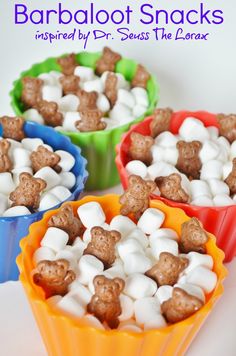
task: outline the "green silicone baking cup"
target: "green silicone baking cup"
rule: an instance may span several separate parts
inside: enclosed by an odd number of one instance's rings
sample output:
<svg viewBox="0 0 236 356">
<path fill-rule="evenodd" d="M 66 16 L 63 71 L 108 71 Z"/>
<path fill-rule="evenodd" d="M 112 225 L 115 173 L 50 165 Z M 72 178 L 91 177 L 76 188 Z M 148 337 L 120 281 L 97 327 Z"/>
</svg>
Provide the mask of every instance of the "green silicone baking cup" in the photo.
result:
<svg viewBox="0 0 236 356">
<path fill-rule="evenodd" d="M 85 133 L 62 131 L 60 132 L 69 137 L 73 143 L 81 148 L 83 156 L 88 160 L 87 168 L 89 175 L 86 186 L 86 190 L 102 190 L 113 186 L 119 183 L 119 178 L 115 162 L 115 147 L 120 142 L 122 134 L 129 130 L 130 126 L 143 120 L 145 116 L 150 115 L 153 111 L 159 99 L 159 87 L 155 78 L 152 75 L 147 84 L 147 89 L 149 101 L 149 105 L 145 113 L 131 122 L 122 126 L 108 130 Z M 61 71 L 60 67 L 57 63 L 57 57 L 53 58 L 49 58 L 41 63 L 35 64 L 28 70 L 21 73 L 20 78 L 13 83 L 13 89 L 10 93 L 11 99 L 11 105 L 16 115 L 21 116 L 25 110 L 21 101 L 22 85 L 22 78 L 28 76 L 36 77 L 40 74 L 49 72 L 53 70 Z M 122 58 L 116 65 L 116 72 L 123 74 L 127 81 L 131 81 L 136 71 L 137 66 L 137 62 L 129 59 Z M 95 68 L 97 60 L 101 57 L 101 53 L 80 52 L 76 56 L 80 65 Z"/>
</svg>

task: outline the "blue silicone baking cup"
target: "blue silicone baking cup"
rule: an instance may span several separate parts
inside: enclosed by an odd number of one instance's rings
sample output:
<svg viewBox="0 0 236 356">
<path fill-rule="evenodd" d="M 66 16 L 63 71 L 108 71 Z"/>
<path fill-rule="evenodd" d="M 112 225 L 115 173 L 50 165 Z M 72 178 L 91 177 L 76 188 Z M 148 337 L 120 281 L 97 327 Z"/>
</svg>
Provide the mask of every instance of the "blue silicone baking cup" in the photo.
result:
<svg viewBox="0 0 236 356">
<path fill-rule="evenodd" d="M 15 260 L 20 251 L 19 241 L 28 234 L 29 226 L 33 223 L 41 219 L 45 211 L 41 211 L 33 214 L 16 217 L 0 217 L 0 283 L 1 283 L 11 280 L 18 280 L 19 272 Z M 87 162 L 85 158 L 81 155 L 81 151 L 79 147 L 72 144 L 69 138 L 57 132 L 53 128 L 42 126 L 33 122 L 25 122 L 24 127 L 24 131 L 27 138 L 41 138 L 45 143 L 49 145 L 55 150 L 64 150 L 72 154 L 75 159 L 75 165 L 71 171 L 76 177 L 76 184 L 71 190 L 71 196 L 65 201 L 70 201 L 77 200 L 84 188 L 88 175 L 86 168 Z M 55 206 L 47 210 L 58 208 L 62 203 L 56 206 Z M 0 135 L 2 135 L 2 128 L 0 124 Z"/>
</svg>

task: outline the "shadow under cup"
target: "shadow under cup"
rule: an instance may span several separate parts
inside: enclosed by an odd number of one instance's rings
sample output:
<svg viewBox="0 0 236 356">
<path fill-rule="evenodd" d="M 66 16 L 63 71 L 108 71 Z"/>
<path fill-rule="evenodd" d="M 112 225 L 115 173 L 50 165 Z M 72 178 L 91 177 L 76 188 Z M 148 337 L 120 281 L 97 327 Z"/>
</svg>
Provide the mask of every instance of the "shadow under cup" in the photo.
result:
<svg viewBox="0 0 236 356">
<path fill-rule="evenodd" d="M 33 214 L 16 217 L 0 217 L 0 283 L 10 280 L 18 280 L 19 272 L 15 260 L 20 251 L 19 243 L 22 238 L 27 235 L 31 224 L 41 219 L 45 211 L 41 211 Z M 49 145 L 55 150 L 64 150 L 72 154 L 75 159 L 75 165 L 71 171 L 76 177 L 76 184 L 71 190 L 71 196 L 66 200 L 76 200 L 84 189 L 84 187 L 88 174 L 86 170 L 86 160 L 82 157 L 80 149 L 72 144 L 69 139 L 49 127 L 45 127 L 32 122 L 26 122 L 24 126 L 24 131 L 27 138 L 41 138 L 45 143 Z M 0 137 L 2 134 L 2 128 L 0 124 Z M 51 208 L 58 208 L 60 205 Z"/>
</svg>

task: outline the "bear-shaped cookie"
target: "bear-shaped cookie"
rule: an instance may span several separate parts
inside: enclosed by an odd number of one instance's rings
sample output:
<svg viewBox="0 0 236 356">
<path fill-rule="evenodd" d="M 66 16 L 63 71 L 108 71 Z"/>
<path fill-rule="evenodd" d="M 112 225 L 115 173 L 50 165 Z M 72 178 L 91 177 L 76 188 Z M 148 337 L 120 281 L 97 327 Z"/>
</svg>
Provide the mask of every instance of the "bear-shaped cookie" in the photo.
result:
<svg viewBox="0 0 236 356">
<path fill-rule="evenodd" d="M 3 140 L 0 140 L 0 173 L 6 172 L 10 172 L 12 168 L 13 165 L 8 153 L 11 145 L 11 143 L 5 139 L 1 139 Z"/>
<path fill-rule="evenodd" d="M 134 87 L 140 87 L 144 89 L 146 89 L 148 80 L 150 79 L 150 74 L 145 68 L 145 67 L 140 64 L 138 64 L 134 78 L 132 79 L 131 86 Z"/>
<path fill-rule="evenodd" d="M 58 104 L 55 102 L 49 102 L 45 100 L 43 100 L 38 103 L 37 108 L 39 112 L 43 117 L 45 121 L 45 124 L 53 127 L 60 126 L 62 125 L 63 119 L 63 115 L 58 110 Z"/>
<path fill-rule="evenodd" d="M 76 55 L 73 53 L 72 53 L 68 55 L 57 59 L 57 62 L 61 68 L 63 74 L 66 75 L 70 75 L 74 74 L 74 71 L 75 69 L 79 64 L 76 59 Z"/>
<path fill-rule="evenodd" d="M 226 115 L 222 114 L 218 114 L 220 115 L 217 115 L 217 120 L 219 124 L 219 133 L 222 137 L 223 136 L 231 143 L 236 140 L 236 115 L 234 114 Z"/>
<path fill-rule="evenodd" d="M 100 110 L 83 110 L 79 112 L 80 114 L 80 120 L 76 121 L 75 126 L 80 132 L 88 132 L 104 130 L 107 126 L 105 122 L 101 121 L 103 114 Z"/>
<path fill-rule="evenodd" d="M 236 194 L 236 158 L 234 158 L 233 161 L 233 167 L 231 172 L 225 180 L 225 183 L 229 186 L 230 192 L 231 195 Z"/>
<path fill-rule="evenodd" d="M 187 253 L 193 251 L 201 253 L 205 253 L 206 251 L 205 244 L 206 244 L 208 240 L 208 236 L 204 229 L 203 228 L 202 224 L 197 218 L 193 217 L 188 221 L 182 224 L 181 229 L 180 243 L 179 244 L 180 248 L 183 253 Z"/>
<path fill-rule="evenodd" d="M 109 279 L 101 275 L 99 275 L 94 278 L 93 282 L 95 290 L 95 294 L 93 295 L 91 300 L 87 307 L 87 311 L 92 314 L 99 319 L 102 323 L 106 322 L 111 329 L 117 328 L 119 324 L 119 320 L 118 318 L 122 311 L 119 297 L 126 283 L 120 278 Z"/>
<path fill-rule="evenodd" d="M 1 123 L 3 130 L 3 134 L 1 135 L 5 138 L 9 138 L 18 141 L 20 141 L 25 138 L 24 127 L 23 129 L 25 121 L 24 120 L 22 117 L 11 117 L 5 116 L 0 118 L 0 125 Z"/>
<path fill-rule="evenodd" d="M 116 63 L 122 58 L 121 55 L 113 51 L 108 47 L 104 47 L 103 52 L 101 58 L 97 61 L 96 66 L 96 74 L 100 76 L 105 72 L 107 71 L 112 72 L 116 71 L 115 70 Z"/>
<path fill-rule="evenodd" d="M 78 109 L 78 111 L 89 110 L 96 110 L 97 108 L 97 104 L 98 94 L 96 91 L 86 92 L 85 90 L 81 89 L 79 89 L 77 93 L 78 96 L 80 101 Z"/>
<path fill-rule="evenodd" d="M 150 127 L 151 135 L 154 139 L 155 138 L 161 133 L 167 131 L 169 131 L 170 127 L 171 118 L 173 114 L 173 110 L 170 108 L 166 108 L 164 109 L 156 109 L 153 114 L 153 119 L 151 122 Z"/>
<path fill-rule="evenodd" d="M 105 88 L 104 92 L 110 103 L 110 104 L 112 108 L 115 104 L 117 100 L 117 88 L 118 80 L 117 76 L 113 73 L 108 73 L 105 84 Z"/>
<path fill-rule="evenodd" d="M 176 146 L 179 152 L 179 155 L 176 167 L 180 172 L 186 174 L 189 178 L 190 179 L 199 179 L 200 175 L 200 172 L 202 165 L 201 161 L 199 157 L 199 154 L 202 147 L 202 143 L 199 141 L 186 142 L 184 141 L 179 141 Z"/>
<path fill-rule="evenodd" d="M 59 173 L 61 171 L 61 167 L 58 166 L 58 164 L 61 159 L 59 155 L 53 152 L 52 152 L 45 147 L 41 145 L 37 148 L 37 150 L 32 152 L 30 156 L 31 161 L 32 163 L 32 167 L 35 174 L 38 170 L 39 170 L 44 167 L 50 167 L 52 168 Z"/>
<path fill-rule="evenodd" d="M 62 86 L 64 96 L 65 95 L 72 94 L 77 95 L 79 88 L 80 78 L 77 76 L 72 74 L 70 75 L 60 77 L 60 79 L 59 80 Z"/>
<path fill-rule="evenodd" d="M 24 77 L 22 80 L 23 88 L 21 97 L 21 101 L 22 101 L 26 109 L 29 108 L 35 108 L 37 107 L 37 103 L 42 99 L 42 90 L 43 82 L 41 79 L 32 77 Z"/>
<path fill-rule="evenodd" d="M 177 202 L 186 203 L 189 201 L 189 196 L 182 187 L 181 184 L 181 178 L 180 174 L 176 173 L 174 173 L 170 175 L 165 177 L 158 177 L 154 180 L 157 186 L 160 191 L 162 197 L 172 200 Z"/>
<path fill-rule="evenodd" d="M 131 142 L 128 153 L 129 157 L 133 160 L 139 160 L 146 164 L 146 165 L 150 165 L 152 161 L 152 157 L 151 148 L 154 144 L 154 139 L 150 136 L 145 136 L 139 133 L 135 132 L 133 132 L 130 137 L 131 138 Z"/>
</svg>

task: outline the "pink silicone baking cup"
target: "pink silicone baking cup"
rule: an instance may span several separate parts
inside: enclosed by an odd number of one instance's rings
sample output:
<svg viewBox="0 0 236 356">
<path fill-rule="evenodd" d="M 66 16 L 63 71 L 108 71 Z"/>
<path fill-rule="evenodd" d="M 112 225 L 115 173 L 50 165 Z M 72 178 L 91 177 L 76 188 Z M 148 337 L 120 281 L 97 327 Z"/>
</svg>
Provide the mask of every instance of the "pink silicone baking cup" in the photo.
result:
<svg viewBox="0 0 236 356">
<path fill-rule="evenodd" d="M 218 245 L 225 253 L 225 262 L 230 262 L 236 254 L 236 226 L 235 222 L 236 212 L 236 205 L 221 207 L 208 207 L 194 206 L 189 204 L 179 203 L 160 197 L 156 195 L 152 195 L 151 198 L 160 200 L 172 207 L 182 208 L 190 217 L 197 217 L 203 224 L 205 229 L 216 236 Z M 128 185 L 128 175 L 125 169 L 126 164 L 130 161 L 128 156 L 128 152 L 130 145 L 130 136 L 132 132 L 137 132 L 143 135 L 150 135 L 150 124 L 154 117 L 147 117 L 142 123 L 132 126 L 130 130 L 123 137 L 121 142 L 116 149 L 117 153 L 116 162 L 123 187 L 126 189 Z M 216 115 L 203 111 L 192 112 L 184 111 L 178 111 L 180 112 L 173 113 L 170 124 L 170 130 L 173 134 L 177 134 L 180 127 L 184 120 L 188 117 L 193 117 L 199 119 L 207 127 L 212 126 L 219 127 L 216 119 Z"/>
</svg>

